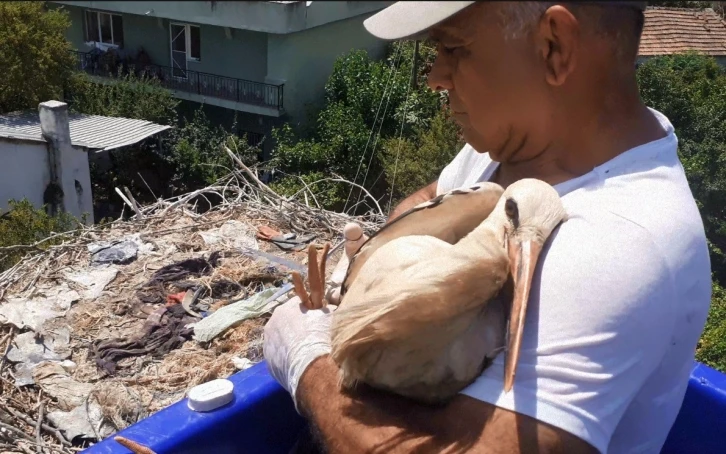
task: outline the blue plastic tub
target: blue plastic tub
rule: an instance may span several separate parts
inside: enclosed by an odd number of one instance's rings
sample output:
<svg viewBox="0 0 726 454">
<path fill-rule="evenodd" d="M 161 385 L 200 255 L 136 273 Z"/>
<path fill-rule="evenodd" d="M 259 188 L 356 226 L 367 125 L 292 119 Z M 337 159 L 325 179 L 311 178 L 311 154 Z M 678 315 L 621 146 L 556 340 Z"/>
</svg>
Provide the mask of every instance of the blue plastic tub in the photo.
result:
<svg viewBox="0 0 726 454">
<path fill-rule="evenodd" d="M 207 414 L 194 412 L 188 409 L 186 398 L 118 433 L 149 447 L 159 454 L 189 454 L 288 453 L 305 427 L 305 422 L 296 412 L 289 396 L 271 376 L 264 362 L 229 377 L 235 386 L 235 400 L 224 407 Z M 726 376 L 700 363 L 695 363 L 682 408 L 661 454 L 720 454 L 726 452 Z M 111 437 L 84 451 L 85 454 L 129 454 L 128 450 L 117 444 Z"/>
</svg>

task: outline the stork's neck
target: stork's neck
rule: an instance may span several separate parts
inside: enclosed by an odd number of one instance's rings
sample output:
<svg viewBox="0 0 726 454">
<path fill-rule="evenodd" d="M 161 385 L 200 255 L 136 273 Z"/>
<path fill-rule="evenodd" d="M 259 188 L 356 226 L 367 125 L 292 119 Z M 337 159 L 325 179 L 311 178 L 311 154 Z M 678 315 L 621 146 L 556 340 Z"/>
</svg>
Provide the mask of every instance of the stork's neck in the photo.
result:
<svg viewBox="0 0 726 454">
<path fill-rule="evenodd" d="M 467 235 L 458 242 L 457 246 L 470 251 L 475 254 L 488 250 L 495 244 L 505 248 L 505 233 L 509 220 L 504 212 L 504 208 L 498 205 L 487 218 Z"/>
</svg>

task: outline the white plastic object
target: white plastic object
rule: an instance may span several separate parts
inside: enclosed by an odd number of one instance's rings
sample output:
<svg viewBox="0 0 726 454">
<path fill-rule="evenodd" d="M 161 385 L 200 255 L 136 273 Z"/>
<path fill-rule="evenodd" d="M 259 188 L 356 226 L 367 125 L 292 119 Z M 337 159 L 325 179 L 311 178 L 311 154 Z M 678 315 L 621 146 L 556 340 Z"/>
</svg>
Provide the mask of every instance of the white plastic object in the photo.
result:
<svg viewBox="0 0 726 454">
<path fill-rule="evenodd" d="M 188 406 L 191 410 L 199 412 L 205 412 L 214 410 L 232 401 L 234 396 L 233 391 L 234 385 L 230 380 L 224 379 L 216 379 L 196 386 L 191 389 L 188 394 Z"/>
</svg>

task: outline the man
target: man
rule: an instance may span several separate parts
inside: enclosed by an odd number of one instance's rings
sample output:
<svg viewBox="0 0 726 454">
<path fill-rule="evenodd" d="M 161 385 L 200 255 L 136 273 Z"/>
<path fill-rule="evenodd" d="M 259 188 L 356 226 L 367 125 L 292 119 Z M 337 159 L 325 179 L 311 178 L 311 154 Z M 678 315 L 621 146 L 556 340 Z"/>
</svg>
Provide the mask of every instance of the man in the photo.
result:
<svg viewBox="0 0 726 454">
<path fill-rule="evenodd" d="M 398 2 L 365 22 L 369 32 L 385 39 L 399 39 L 425 32 L 438 43 L 438 55 L 428 79 L 432 89 L 448 91 L 451 107 L 468 143 L 433 184 L 404 201 L 393 216 L 432 196 L 485 179 L 506 186 L 522 178 L 537 178 L 552 184 L 560 194 L 570 217 L 549 239 L 536 269 L 514 389 L 503 394 L 503 355 L 446 407 L 432 408 L 368 389 L 349 394 L 339 391 L 336 367 L 328 357 L 330 310 L 305 311 L 296 300 L 277 309 L 265 329 L 265 353 L 273 374 L 291 393 L 300 412 L 307 417 L 330 452 L 472 452 L 659 453 L 679 410 L 711 299 L 710 264 L 702 222 L 677 155 L 677 139 L 667 117 L 641 104 L 635 77 L 635 61 L 643 24 L 643 5 L 638 2 L 543 3 L 527 2 Z"/>
</svg>

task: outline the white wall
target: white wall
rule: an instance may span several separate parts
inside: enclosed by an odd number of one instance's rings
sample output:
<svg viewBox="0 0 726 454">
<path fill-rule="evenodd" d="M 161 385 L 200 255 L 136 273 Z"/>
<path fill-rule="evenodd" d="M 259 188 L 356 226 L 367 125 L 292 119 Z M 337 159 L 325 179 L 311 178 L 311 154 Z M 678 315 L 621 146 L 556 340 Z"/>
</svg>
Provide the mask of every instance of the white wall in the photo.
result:
<svg viewBox="0 0 726 454">
<path fill-rule="evenodd" d="M 47 146 L 46 142 L 10 140 L 0 138 L 0 212 L 5 212 L 10 208 L 8 200 L 15 200 L 19 201 L 26 198 L 38 209 L 44 205 L 44 193 L 47 186 L 50 182 L 50 173 Z M 64 207 L 66 211 L 79 219 L 86 212 L 89 216 L 89 222 L 93 222 L 93 210 L 90 175 L 87 152 L 83 148 L 73 147 L 63 151 L 61 155 L 62 179 L 62 187 L 64 194 Z M 77 189 L 76 180 L 79 184 Z"/>
<path fill-rule="evenodd" d="M 0 140 L 0 211 L 4 212 L 9 208 L 8 201 L 14 199 L 19 201 L 26 197 L 34 206 L 39 207 L 43 205 L 43 193 L 50 180 L 50 173 L 48 165 L 47 146 L 45 142 L 18 141 Z"/>
<path fill-rule="evenodd" d="M 83 214 L 87 214 L 89 223 L 94 222 L 93 213 L 93 205 L 88 154 L 84 149 L 75 146 L 64 150 L 61 156 L 62 176 L 62 187 L 64 192 L 65 210 L 80 219 Z"/>
</svg>

